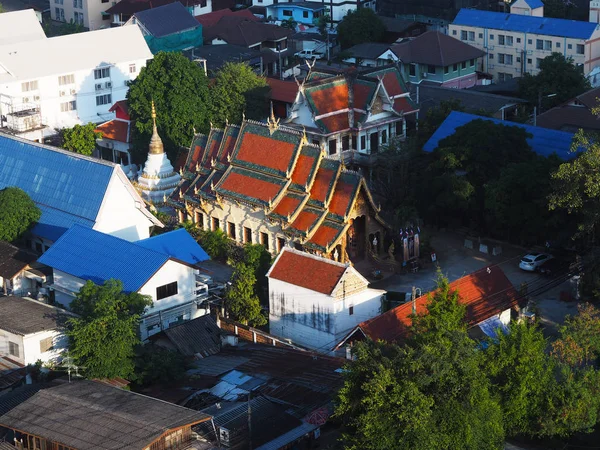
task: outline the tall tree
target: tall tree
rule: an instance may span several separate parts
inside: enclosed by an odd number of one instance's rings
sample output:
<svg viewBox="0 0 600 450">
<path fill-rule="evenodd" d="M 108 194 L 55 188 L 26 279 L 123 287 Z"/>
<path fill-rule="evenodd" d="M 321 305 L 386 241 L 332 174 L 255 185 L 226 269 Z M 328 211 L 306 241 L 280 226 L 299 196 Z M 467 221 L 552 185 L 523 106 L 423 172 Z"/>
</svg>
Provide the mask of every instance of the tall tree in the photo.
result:
<svg viewBox="0 0 600 450">
<path fill-rule="evenodd" d="M 384 24 L 374 11 L 368 8 L 360 8 L 347 13 L 337 27 L 338 39 L 343 49 L 348 48 L 361 43 L 370 42 L 378 42 L 382 40 L 387 29 Z"/>
<path fill-rule="evenodd" d="M 41 217 L 41 211 L 31 199 L 26 192 L 16 187 L 8 187 L 0 190 L 0 241 L 14 242 L 23 236 Z"/>
<path fill-rule="evenodd" d="M 213 123 L 220 127 L 224 126 L 227 121 L 234 123 L 240 123 L 244 113 L 249 119 L 263 120 L 268 114 L 268 105 L 267 96 L 269 89 L 265 79 L 257 75 L 247 63 L 226 63 L 217 73 L 211 88 L 211 116 Z"/>
<path fill-rule="evenodd" d="M 134 375 L 134 366 L 135 347 L 140 344 L 139 336 L 139 319 L 145 308 L 152 305 L 151 298 L 137 293 L 124 293 L 122 282 L 115 280 L 109 280 L 101 287 L 89 281 L 82 287 L 70 306 L 72 311 L 81 316 L 69 320 L 67 335 L 70 340 L 70 353 L 77 365 L 82 367 L 87 378 L 109 378 L 120 377 L 128 379 Z"/>
<path fill-rule="evenodd" d="M 131 83 L 127 96 L 131 119 L 136 124 L 132 128 L 133 157 L 138 163 L 145 160 L 152 131 L 151 102 L 154 101 L 157 113 L 157 127 L 169 156 L 173 162 L 179 148 L 189 146 L 195 131 L 208 131 L 210 115 L 208 81 L 202 68 L 178 52 L 159 52 L 140 72 L 137 78 Z"/>
<path fill-rule="evenodd" d="M 259 299 L 255 292 L 256 277 L 253 268 L 249 265 L 242 263 L 236 263 L 232 278 L 231 285 L 227 290 L 225 296 L 225 300 L 227 309 L 234 319 L 246 324 L 257 326 L 263 325 L 267 322 L 266 318 L 262 312 Z"/>
<path fill-rule="evenodd" d="M 96 139 L 102 138 L 102 133 L 95 131 L 97 125 L 93 123 L 89 123 L 85 125 L 76 124 L 73 128 L 63 128 L 60 133 L 63 140 L 62 148 L 81 154 L 91 156 L 96 146 Z"/>
</svg>

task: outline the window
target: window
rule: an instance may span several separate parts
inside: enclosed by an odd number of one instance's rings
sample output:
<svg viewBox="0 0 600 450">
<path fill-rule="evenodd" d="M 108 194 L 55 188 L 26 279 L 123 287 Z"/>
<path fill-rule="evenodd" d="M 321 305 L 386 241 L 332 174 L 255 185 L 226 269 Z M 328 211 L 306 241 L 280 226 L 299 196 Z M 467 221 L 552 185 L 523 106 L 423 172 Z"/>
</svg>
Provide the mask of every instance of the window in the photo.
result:
<svg viewBox="0 0 600 450">
<path fill-rule="evenodd" d="M 197 227 L 202 230 L 204 229 L 204 214 L 200 212 L 195 212 L 195 222 Z"/>
<path fill-rule="evenodd" d="M 277 249 L 279 253 L 285 246 L 285 239 L 283 238 L 278 237 L 277 240 Z"/>
<path fill-rule="evenodd" d="M 471 59 L 470 62 L 470 67 L 474 67 L 475 63 L 475 59 Z"/>
<path fill-rule="evenodd" d="M 332 155 L 337 153 L 337 141 L 336 139 L 332 139 L 328 141 L 329 149 L 329 154 Z"/>
<path fill-rule="evenodd" d="M 511 36 L 506 36 L 506 45 L 508 46 L 512 46 L 513 44 L 513 37 Z"/>
<path fill-rule="evenodd" d="M 283 16 L 286 17 L 291 17 L 292 15 L 292 11 L 290 10 L 285 10 L 284 8 L 283 12 Z"/>
<path fill-rule="evenodd" d="M 495 54 L 491 53 L 487 56 L 489 56 L 489 59 L 494 59 L 494 55 Z"/>
<path fill-rule="evenodd" d="M 179 292 L 178 291 L 177 281 L 170 283 L 156 288 L 156 299 L 159 300 L 175 295 Z"/>
<path fill-rule="evenodd" d="M 83 25 L 84 18 L 83 17 L 83 13 L 75 12 L 74 15 L 74 22 L 77 24 Z"/>
<path fill-rule="evenodd" d="M 517 57 L 516 60 L 517 63 L 520 63 L 521 61 L 521 57 Z"/>
<path fill-rule="evenodd" d="M 104 67 L 106 68 L 96 69 L 94 71 L 94 78 L 97 79 L 107 78 L 110 77 L 110 67 Z"/>
<path fill-rule="evenodd" d="M 490 34 L 490 40 L 494 40 L 494 35 L 492 34 Z"/>
<path fill-rule="evenodd" d="M 536 49 L 539 50 L 543 50 L 543 40 L 537 39 L 536 42 Z"/>
<path fill-rule="evenodd" d="M 350 136 L 348 135 L 346 135 L 342 137 L 342 150 L 349 150 L 350 146 Z"/>
<path fill-rule="evenodd" d="M 505 64 L 510 65 L 514 64 L 513 63 L 513 55 L 507 54 L 505 56 Z"/>
<path fill-rule="evenodd" d="M 455 36 L 457 35 L 457 30 L 452 30 L 452 35 Z"/>
<path fill-rule="evenodd" d="M 518 44 L 521 43 L 521 38 L 516 38 L 516 41 Z"/>
<path fill-rule="evenodd" d="M 505 45 L 505 36 L 503 35 L 499 35 L 498 38 L 498 45 Z"/>
<path fill-rule="evenodd" d="M 428 65 L 427 68 L 427 73 L 431 74 L 435 74 L 436 72 L 436 67 L 433 65 Z"/>
<path fill-rule="evenodd" d="M 220 227 L 220 220 L 217 218 L 213 217 L 212 220 L 212 231 L 215 231 L 219 229 Z"/>
<path fill-rule="evenodd" d="M 560 48 L 561 46 L 560 42 L 556 42 L 556 48 Z"/>
<path fill-rule="evenodd" d="M 244 227 L 244 242 L 247 243 L 252 243 L 252 231 L 250 228 L 246 227 Z"/>
<path fill-rule="evenodd" d="M 354 313 L 354 306 L 350 306 L 349 309 L 349 315 L 353 315 Z"/>
<path fill-rule="evenodd" d="M 27 92 L 35 90 L 39 89 L 38 88 L 38 82 L 36 79 L 35 81 L 25 82 L 22 83 L 22 92 Z"/>
<path fill-rule="evenodd" d="M 530 58 L 527 59 L 527 64 L 532 64 L 532 59 Z"/>
<path fill-rule="evenodd" d="M 104 105 L 108 105 L 112 104 L 112 95 L 110 94 L 106 94 L 102 95 L 96 96 L 96 105 L 99 106 Z"/>
<path fill-rule="evenodd" d="M 454 64 L 453 66 L 453 70 L 455 73 L 458 69 L 458 64 Z"/>
<path fill-rule="evenodd" d="M 308 11 L 303 11 L 303 18 L 308 18 L 309 16 Z"/>
<path fill-rule="evenodd" d="M 504 64 L 505 62 L 505 55 L 501 53 L 499 53 L 497 59 L 499 64 Z"/>
<path fill-rule="evenodd" d="M 466 69 L 467 66 L 467 62 L 465 61 L 464 60 L 461 64 L 461 69 Z"/>
<path fill-rule="evenodd" d="M 387 130 L 383 130 L 381 133 L 381 142 L 382 144 L 386 144 L 387 142 Z"/>
<path fill-rule="evenodd" d="M 76 101 L 68 101 L 70 102 L 65 102 L 60 104 L 61 113 L 62 112 L 74 111 L 77 109 L 76 106 Z"/>
<path fill-rule="evenodd" d="M 483 33 L 479 33 L 478 36 L 479 39 L 482 39 L 483 37 Z"/>
<path fill-rule="evenodd" d="M 552 41 L 548 40 L 545 40 L 544 43 L 544 50 L 551 51 L 552 49 Z"/>
<path fill-rule="evenodd" d="M 576 47 L 576 53 L 579 54 L 584 54 L 584 45 L 580 44 L 577 44 Z"/>
<path fill-rule="evenodd" d="M 130 64 L 129 67 L 129 73 L 136 73 L 136 65 L 134 64 Z"/>
<path fill-rule="evenodd" d="M 9 340 L 9 354 L 18 358 L 20 358 L 19 344 L 11 342 Z"/>
<path fill-rule="evenodd" d="M 449 72 L 449 66 L 445 66 L 444 69 L 444 74 L 448 74 Z"/>
<path fill-rule="evenodd" d="M 461 40 L 467 40 L 468 35 L 467 31 L 463 30 L 461 32 Z"/>
<path fill-rule="evenodd" d="M 49 337 L 44 339 L 40 340 L 40 353 L 43 353 L 49 351 L 53 349 L 53 337 Z"/>
<path fill-rule="evenodd" d="M 260 235 L 261 244 L 268 252 L 269 248 L 269 236 L 267 233 L 261 232 Z"/>
<path fill-rule="evenodd" d="M 528 45 L 532 45 L 532 39 L 528 39 Z"/>
<path fill-rule="evenodd" d="M 64 9 L 56 7 L 55 10 L 56 20 L 59 21 L 65 22 L 65 20 Z M 61 4 L 62 4 L 62 0 L 61 0 Z"/>
<path fill-rule="evenodd" d="M 68 75 L 60 76 L 58 77 L 59 81 L 59 85 L 62 86 L 72 84 L 74 84 L 74 74 L 70 74 Z"/>
<path fill-rule="evenodd" d="M 409 66 L 409 76 L 413 76 L 413 78 L 416 74 L 416 65 L 411 63 Z"/>
<path fill-rule="evenodd" d="M 572 49 L 572 44 L 568 44 L 567 48 L 570 49 Z"/>
<path fill-rule="evenodd" d="M 364 135 L 360 136 L 360 148 L 361 150 L 365 150 L 366 148 L 366 137 L 367 136 Z"/>
<path fill-rule="evenodd" d="M 469 31 L 468 34 L 468 40 L 470 41 L 474 41 L 475 39 L 475 33 L 473 31 Z"/>
<path fill-rule="evenodd" d="M 542 61 L 542 58 L 536 58 L 536 68 L 539 69 Z"/>
<path fill-rule="evenodd" d="M 235 223 L 229 222 L 228 221 L 228 226 L 227 230 L 228 234 L 228 237 L 234 240 L 236 240 L 236 228 Z"/>
<path fill-rule="evenodd" d="M 498 75 L 498 81 L 501 82 L 505 81 L 505 74 L 501 72 L 499 72 Z"/>
</svg>

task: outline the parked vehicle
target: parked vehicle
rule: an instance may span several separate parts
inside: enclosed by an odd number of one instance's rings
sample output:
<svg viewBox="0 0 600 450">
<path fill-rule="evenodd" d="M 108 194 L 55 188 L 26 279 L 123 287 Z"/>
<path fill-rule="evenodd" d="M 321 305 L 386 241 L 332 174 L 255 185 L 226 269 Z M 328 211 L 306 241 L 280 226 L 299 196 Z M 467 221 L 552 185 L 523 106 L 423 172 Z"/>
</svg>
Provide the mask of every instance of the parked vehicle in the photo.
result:
<svg viewBox="0 0 600 450">
<path fill-rule="evenodd" d="M 556 257 L 544 264 L 539 268 L 540 273 L 546 276 L 550 276 L 571 275 L 579 273 L 580 269 L 577 264 L 573 255 L 566 255 L 562 256 Z"/>
<path fill-rule="evenodd" d="M 306 50 L 306 49 L 299 52 L 295 53 L 295 57 L 296 56 L 303 59 L 322 59 L 324 56 L 324 54 L 313 49 L 309 50 Z"/>
<path fill-rule="evenodd" d="M 526 271 L 532 271 L 530 272 L 538 271 L 542 265 L 553 258 L 553 256 L 546 253 L 533 252 L 524 256 L 523 256 L 519 264 L 519 268 Z"/>
</svg>

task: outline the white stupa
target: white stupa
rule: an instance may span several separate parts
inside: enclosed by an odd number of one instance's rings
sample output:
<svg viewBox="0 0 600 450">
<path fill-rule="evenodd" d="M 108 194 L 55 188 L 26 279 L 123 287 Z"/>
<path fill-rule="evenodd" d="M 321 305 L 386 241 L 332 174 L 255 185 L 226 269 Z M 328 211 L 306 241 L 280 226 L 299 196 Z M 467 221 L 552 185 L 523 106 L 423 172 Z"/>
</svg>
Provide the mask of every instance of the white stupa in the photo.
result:
<svg viewBox="0 0 600 450">
<path fill-rule="evenodd" d="M 165 199 L 173 192 L 180 182 L 181 177 L 174 169 L 172 165 L 164 151 L 163 143 L 157 131 L 156 122 L 156 114 L 154 102 L 152 102 L 153 133 L 149 145 L 149 154 L 142 173 L 138 178 L 136 187 L 142 197 L 150 203 L 156 204 L 163 203 Z"/>
</svg>

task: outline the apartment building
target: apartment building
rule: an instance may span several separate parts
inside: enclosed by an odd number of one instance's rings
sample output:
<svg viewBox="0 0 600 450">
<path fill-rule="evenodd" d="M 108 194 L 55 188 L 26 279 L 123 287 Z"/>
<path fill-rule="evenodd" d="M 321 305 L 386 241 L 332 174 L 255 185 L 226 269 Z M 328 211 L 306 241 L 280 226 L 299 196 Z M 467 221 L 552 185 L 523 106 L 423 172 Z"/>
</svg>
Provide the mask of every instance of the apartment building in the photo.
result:
<svg viewBox="0 0 600 450">
<path fill-rule="evenodd" d="M 95 30 L 110 27 L 111 20 L 111 15 L 105 12 L 114 4 L 109 0 L 49 0 L 50 13 L 53 20 L 61 22 L 72 22 L 80 25 L 90 30 Z"/>
<path fill-rule="evenodd" d="M 46 136 L 56 134 L 57 129 L 90 122 L 100 123 L 114 118 L 114 113 L 109 110 L 115 102 L 125 99 L 128 89 L 128 82 L 136 78 L 141 69 L 153 57 L 139 27 L 121 27 L 50 38 L 45 38 L 0 45 L 0 126 L 4 131 L 32 140 L 39 140 Z"/>
<path fill-rule="evenodd" d="M 341 0 L 328 0 L 327 2 L 323 2 L 322 5 L 326 8 L 326 12 L 334 22 L 340 22 L 348 12 L 356 10 L 358 8 L 368 8 L 376 10 L 377 0 L 357 0 L 353 1 Z M 269 7 L 273 5 L 285 5 L 286 7 L 293 6 L 288 3 L 308 3 L 301 0 L 252 0 L 252 6 L 256 8 L 265 7 Z M 290 15 L 285 18 L 293 17 L 293 15 L 290 11 Z M 307 2 L 311 4 L 315 2 Z M 265 14 L 269 11 L 265 10 Z M 300 19 L 299 22 L 303 22 Z"/>
<path fill-rule="evenodd" d="M 486 52 L 480 70 L 491 74 L 497 82 L 521 76 L 525 73 L 537 75 L 542 60 L 554 52 L 558 52 L 569 58 L 587 74 L 600 64 L 600 26 L 596 23 L 543 17 L 543 7 L 531 1 L 520 0 L 511 6 L 511 13 L 505 13 L 465 9 L 461 9 L 453 23 L 448 26 L 450 35 Z M 532 2 L 534 7 L 525 7 Z"/>
</svg>

